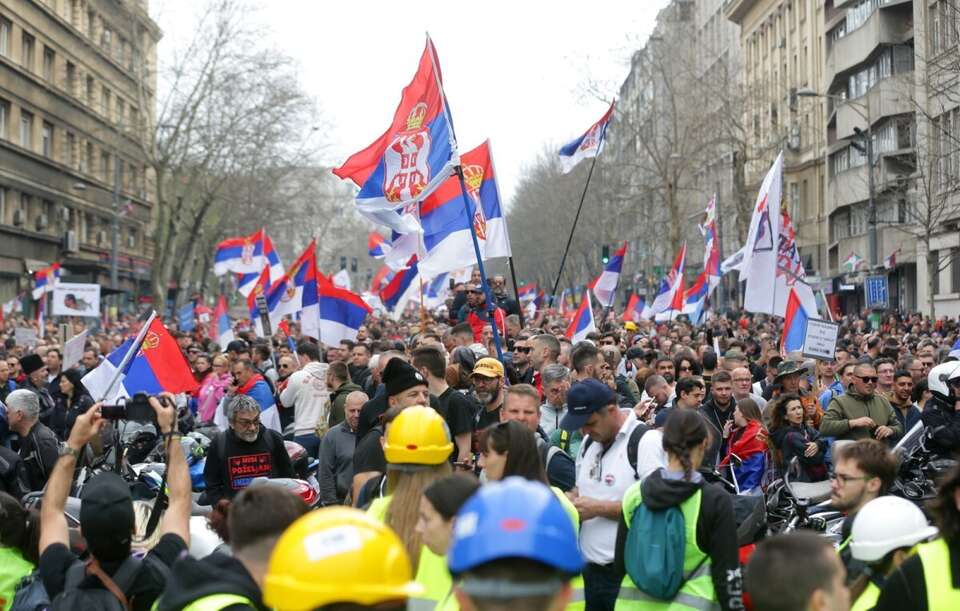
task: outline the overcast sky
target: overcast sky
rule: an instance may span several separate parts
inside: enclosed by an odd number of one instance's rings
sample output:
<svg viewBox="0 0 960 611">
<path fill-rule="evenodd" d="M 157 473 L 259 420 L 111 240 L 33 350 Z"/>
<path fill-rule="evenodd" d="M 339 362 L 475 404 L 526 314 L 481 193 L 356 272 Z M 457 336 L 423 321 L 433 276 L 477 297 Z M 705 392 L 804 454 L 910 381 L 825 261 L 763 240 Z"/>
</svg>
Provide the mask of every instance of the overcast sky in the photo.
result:
<svg viewBox="0 0 960 611">
<path fill-rule="evenodd" d="M 380 135 L 392 119 L 403 86 L 410 80 L 424 45 L 424 32 L 430 32 L 438 53 L 461 151 L 468 150 L 491 137 L 502 195 L 508 202 L 526 165 L 547 146 L 556 147 L 580 134 L 603 114 L 606 105 L 587 86 L 594 81 L 603 97 L 611 99 L 627 73 L 630 55 L 649 36 L 656 14 L 668 0 L 603 0 L 596 2 L 525 0 L 489 0 L 485 2 L 401 1 L 324 2 L 319 0 L 259 0 L 260 9 L 251 15 L 269 29 L 269 43 L 299 61 L 304 88 L 316 98 L 326 123 L 331 126 L 325 163 L 336 165 Z M 189 26 L 193 0 L 150 0 L 152 14 L 166 34 L 159 49 L 161 61 Z"/>
</svg>

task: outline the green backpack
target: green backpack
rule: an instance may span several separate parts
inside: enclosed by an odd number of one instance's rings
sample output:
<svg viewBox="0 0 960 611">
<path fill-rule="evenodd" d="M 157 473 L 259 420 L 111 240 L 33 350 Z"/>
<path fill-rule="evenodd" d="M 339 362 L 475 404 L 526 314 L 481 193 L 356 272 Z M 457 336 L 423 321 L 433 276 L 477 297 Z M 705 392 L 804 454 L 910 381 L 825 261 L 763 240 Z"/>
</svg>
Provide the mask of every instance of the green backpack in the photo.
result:
<svg viewBox="0 0 960 611">
<path fill-rule="evenodd" d="M 708 555 L 685 577 L 683 568 L 686 548 L 686 528 L 684 516 L 680 508 L 675 506 L 659 511 L 652 510 L 641 503 L 631 517 L 624 552 L 626 572 L 638 589 L 651 597 L 665 601 L 673 599 L 689 578 L 694 573 L 706 562 Z"/>
</svg>

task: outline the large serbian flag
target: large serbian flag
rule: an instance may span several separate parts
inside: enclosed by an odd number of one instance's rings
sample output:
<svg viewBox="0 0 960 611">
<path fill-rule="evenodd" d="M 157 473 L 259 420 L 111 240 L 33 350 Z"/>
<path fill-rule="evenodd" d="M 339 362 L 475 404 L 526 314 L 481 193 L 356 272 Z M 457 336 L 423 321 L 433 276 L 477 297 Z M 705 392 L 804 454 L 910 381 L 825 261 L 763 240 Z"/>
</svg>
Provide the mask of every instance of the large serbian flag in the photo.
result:
<svg viewBox="0 0 960 611">
<path fill-rule="evenodd" d="M 565 332 L 565 336 L 575 344 L 586 339 L 588 334 L 596 331 L 589 290 L 585 290 L 581 301 L 577 311 Z"/>
<path fill-rule="evenodd" d="M 627 248 L 626 240 L 621 247 L 614 254 L 610 259 L 602 273 L 589 285 L 601 306 L 608 308 L 613 305 Z"/>
<path fill-rule="evenodd" d="M 277 281 L 285 273 L 278 255 L 264 229 L 261 229 L 247 236 L 227 238 L 219 243 L 216 248 L 214 270 L 215 274 L 219 276 L 230 272 L 251 276 L 254 283 L 265 265 L 270 268 L 271 281 Z M 238 278 L 238 286 L 243 287 L 248 277 Z"/>
<path fill-rule="evenodd" d="M 38 300 L 47 293 L 52 291 L 57 284 L 61 274 L 61 267 L 59 263 L 54 263 L 48 267 L 36 271 L 34 275 L 35 286 L 32 292 L 32 296 L 34 300 Z"/>
<path fill-rule="evenodd" d="M 685 266 L 686 244 L 684 243 L 681 247 L 668 274 L 662 279 L 660 288 L 651 305 L 651 315 L 672 310 L 681 311 L 683 307 L 684 287 L 684 272 Z"/>
<path fill-rule="evenodd" d="M 606 113 L 584 133 L 562 147 L 559 152 L 559 156 L 563 173 L 569 173 L 581 160 L 598 156 L 603 148 L 605 132 L 613 113 L 615 102 L 612 102 Z"/>
<path fill-rule="evenodd" d="M 428 36 L 416 73 L 410 83 L 403 89 L 401 99 L 390 125 L 384 133 L 366 148 L 354 154 L 332 172 L 339 178 L 351 180 L 361 188 L 357 196 L 358 210 L 369 218 L 404 234 L 410 230 L 396 210 L 425 198 L 450 176 L 453 169 L 459 162 L 456 142 L 442 90 L 442 75 L 433 43 Z"/>
<path fill-rule="evenodd" d="M 786 355 L 803 349 L 807 325 L 810 318 L 795 287 L 790 291 L 787 301 L 782 335 L 781 344 L 781 354 Z"/>
</svg>

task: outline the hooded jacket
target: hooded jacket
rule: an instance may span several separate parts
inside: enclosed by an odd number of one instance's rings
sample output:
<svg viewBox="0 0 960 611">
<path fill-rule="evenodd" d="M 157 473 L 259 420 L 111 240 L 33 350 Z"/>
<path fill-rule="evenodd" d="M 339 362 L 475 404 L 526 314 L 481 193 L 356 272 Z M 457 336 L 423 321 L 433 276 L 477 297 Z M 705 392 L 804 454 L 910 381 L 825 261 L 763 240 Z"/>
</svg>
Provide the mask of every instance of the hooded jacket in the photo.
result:
<svg viewBox="0 0 960 611">
<path fill-rule="evenodd" d="M 875 429 L 864 427 L 851 428 L 848 421 L 866 416 L 870 417 L 878 426 L 887 426 L 894 430 L 893 439 L 901 436 L 904 432 L 901 424 L 888 400 L 880 394 L 876 393 L 868 397 L 857 393 L 851 385 L 844 394 L 835 397 L 830 401 L 827 412 L 823 416 L 819 429 L 822 435 L 843 440 L 856 440 L 872 438 Z"/>
<path fill-rule="evenodd" d="M 741 609 L 742 583 L 738 552 L 737 530 L 731 496 L 717 485 L 706 483 L 698 473 L 689 481 L 678 478 L 677 474 L 661 469 L 650 474 L 641 485 L 643 504 L 651 510 L 658 511 L 681 505 L 698 490 L 702 490 L 701 505 L 696 529 L 697 535 L 696 542 L 698 547 L 710 557 L 712 581 L 721 610 Z M 624 552 L 628 531 L 625 518 L 621 512 L 617 536 L 614 564 L 618 575 L 625 575 Z"/>
<path fill-rule="evenodd" d="M 223 611 L 232 611 L 246 609 L 268 610 L 261 600 L 262 592 L 252 577 L 240 561 L 233 557 L 218 553 L 214 553 L 200 560 L 186 556 L 178 560 L 173 566 L 165 589 L 157 604 L 157 611 L 172 611 L 183 608 L 201 598 L 215 594 L 235 594 L 248 598 L 257 606 L 233 605 L 226 607 Z"/>
<path fill-rule="evenodd" d="M 283 407 L 294 407 L 294 436 L 314 435 L 319 423 L 321 429 L 325 431 L 328 427 L 330 393 L 326 383 L 327 363 L 309 362 L 301 369 L 293 373 L 289 378 L 286 386 L 279 396 Z"/>
</svg>

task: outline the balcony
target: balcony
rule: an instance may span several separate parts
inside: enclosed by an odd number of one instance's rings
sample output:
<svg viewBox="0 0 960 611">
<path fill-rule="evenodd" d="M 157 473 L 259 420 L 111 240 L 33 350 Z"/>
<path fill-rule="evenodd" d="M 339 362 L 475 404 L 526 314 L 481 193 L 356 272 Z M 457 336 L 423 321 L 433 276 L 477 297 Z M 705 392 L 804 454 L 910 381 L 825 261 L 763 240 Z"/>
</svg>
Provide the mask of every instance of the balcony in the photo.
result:
<svg viewBox="0 0 960 611">
<path fill-rule="evenodd" d="M 906 19 L 902 10 L 896 10 L 901 5 L 893 5 L 888 7 L 882 7 L 875 11 L 860 27 L 833 43 L 828 52 L 825 70 L 825 81 L 828 85 L 828 90 L 834 90 L 836 78 L 867 60 L 879 45 L 892 45 L 902 43 L 911 39 L 913 35 L 912 19 Z"/>
<path fill-rule="evenodd" d="M 904 73 L 881 80 L 863 96 L 848 103 L 836 102 L 836 127 L 835 138 L 840 139 L 851 137 L 854 133 L 855 127 L 865 131 L 867 127 L 866 120 L 862 115 L 869 116 L 874 125 L 885 117 L 910 113 L 914 110 L 911 101 L 911 90 L 913 73 Z M 869 112 L 861 106 L 865 105 L 869 108 Z"/>
</svg>

